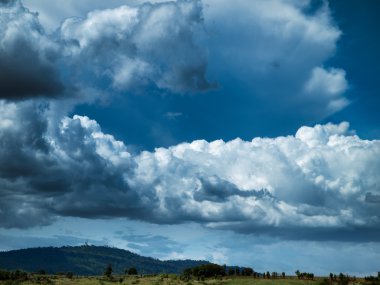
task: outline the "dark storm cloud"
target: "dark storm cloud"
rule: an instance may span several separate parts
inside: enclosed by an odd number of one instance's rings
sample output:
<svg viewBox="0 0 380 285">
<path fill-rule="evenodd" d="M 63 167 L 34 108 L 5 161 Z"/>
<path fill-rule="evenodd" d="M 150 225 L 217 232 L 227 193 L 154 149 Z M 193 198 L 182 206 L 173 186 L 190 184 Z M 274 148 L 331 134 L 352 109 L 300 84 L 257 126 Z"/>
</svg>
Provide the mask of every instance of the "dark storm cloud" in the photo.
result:
<svg viewBox="0 0 380 285">
<path fill-rule="evenodd" d="M 34 96 L 55 96 L 63 91 L 63 86 L 58 77 L 57 71 L 55 69 L 52 62 L 47 61 L 45 62 L 41 61 L 37 51 L 32 49 L 27 43 L 20 41 L 12 46 L 11 52 L 2 52 L 0 55 L 0 72 L 1 98 L 13 100 L 23 99 Z"/>
<path fill-rule="evenodd" d="M 0 8 L 0 35 L 1 39 L 0 52 L 0 98 L 12 100 L 16 100 L 39 96 L 52 97 L 56 96 L 62 92 L 64 88 L 63 84 L 59 78 L 59 73 L 56 69 L 57 59 L 59 56 L 59 48 L 46 36 L 42 27 L 38 21 L 37 15 L 30 12 L 17 1 L 2 1 L 9 4 Z"/>
<path fill-rule="evenodd" d="M 153 214 L 149 207 L 155 208 L 154 192 L 149 197 L 149 201 L 144 201 L 144 197 L 131 190 L 124 178 L 133 168 L 133 163 L 124 145 L 120 142 L 115 141 L 113 137 L 102 134 L 97 124 L 85 118 L 64 119 L 57 128 L 48 128 L 47 116 L 49 111 L 45 106 L 31 102 L 22 103 L 1 103 L 2 118 L 0 131 L 1 143 L 0 153 L 1 203 L 0 219 L 2 227 L 28 227 L 38 224 L 45 224 L 50 222 L 58 215 L 94 218 L 98 217 L 129 216 L 133 218 L 147 219 Z"/>
<path fill-rule="evenodd" d="M 264 190 L 257 191 L 253 190 L 241 191 L 237 186 L 233 184 L 228 181 L 220 179 L 218 176 L 213 176 L 205 178 L 200 177 L 199 179 L 201 186 L 199 190 L 194 193 L 194 199 L 199 202 L 206 201 L 218 202 L 222 203 L 227 201 L 229 197 L 233 196 L 246 197 L 257 197 L 262 198 L 266 196 L 271 197 L 270 193 L 268 191 Z"/>
</svg>

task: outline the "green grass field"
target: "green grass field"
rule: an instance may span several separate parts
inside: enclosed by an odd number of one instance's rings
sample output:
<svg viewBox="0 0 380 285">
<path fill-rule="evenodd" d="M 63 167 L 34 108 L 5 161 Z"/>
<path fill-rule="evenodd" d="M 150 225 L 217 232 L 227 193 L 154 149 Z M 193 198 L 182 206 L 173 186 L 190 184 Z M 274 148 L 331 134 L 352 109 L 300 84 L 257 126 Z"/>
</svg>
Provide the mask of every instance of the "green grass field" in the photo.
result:
<svg viewBox="0 0 380 285">
<path fill-rule="evenodd" d="M 42 276 L 35 276 L 29 277 L 29 280 L 21 281 L 0 281 L 0 285 L 14 285 L 18 284 L 23 285 L 39 284 L 62 285 L 115 285 L 119 284 L 126 285 L 248 285 L 252 284 L 257 285 L 316 285 L 320 284 L 323 278 L 315 278 L 315 280 L 299 280 L 294 278 L 278 279 L 255 279 L 251 277 L 225 277 L 221 279 L 207 279 L 204 281 L 191 280 L 186 282 L 179 279 L 179 277 L 174 275 L 164 278 L 161 276 L 146 277 L 126 276 L 113 276 L 112 280 L 101 276 L 93 277 L 77 277 L 69 278 L 62 276 L 46 275 Z M 363 280 L 358 280 L 355 282 L 351 282 L 350 285 L 360 284 L 364 284 Z"/>
</svg>

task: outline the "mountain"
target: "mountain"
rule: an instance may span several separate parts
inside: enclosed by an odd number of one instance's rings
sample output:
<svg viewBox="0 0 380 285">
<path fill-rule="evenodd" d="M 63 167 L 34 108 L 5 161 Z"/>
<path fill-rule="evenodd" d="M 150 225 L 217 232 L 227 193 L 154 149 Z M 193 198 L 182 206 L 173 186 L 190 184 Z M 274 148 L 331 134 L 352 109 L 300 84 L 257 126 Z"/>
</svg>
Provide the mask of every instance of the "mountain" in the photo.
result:
<svg viewBox="0 0 380 285">
<path fill-rule="evenodd" d="M 166 272 L 167 273 L 180 273 L 186 268 L 210 263 L 206 261 L 184 260 L 175 260 L 163 261 L 149 257 L 144 257 L 126 250 L 103 246 L 94 246 L 85 245 L 76 247 L 67 246 L 58 248 L 54 247 L 46 247 L 32 248 L 0 252 L 0 268 L 10 270 L 19 269 L 30 272 L 34 272 L 44 269 L 47 273 L 72 272 L 77 275 L 102 275 L 107 265 L 111 263 L 114 273 L 123 273 L 126 268 L 135 267 L 139 273 L 150 274 Z"/>
</svg>

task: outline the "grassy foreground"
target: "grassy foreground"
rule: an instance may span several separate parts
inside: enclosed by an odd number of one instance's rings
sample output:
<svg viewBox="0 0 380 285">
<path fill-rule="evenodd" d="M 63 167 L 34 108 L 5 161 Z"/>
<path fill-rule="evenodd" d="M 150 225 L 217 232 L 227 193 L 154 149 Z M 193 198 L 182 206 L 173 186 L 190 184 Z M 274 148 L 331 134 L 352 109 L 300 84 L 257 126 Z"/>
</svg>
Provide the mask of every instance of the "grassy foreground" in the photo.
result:
<svg viewBox="0 0 380 285">
<path fill-rule="evenodd" d="M 141 277 L 133 276 L 114 276 L 110 279 L 102 276 L 88 277 L 78 277 L 68 278 L 64 276 L 48 275 L 36 275 L 29 278 L 29 280 L 19 281 L 0 281 L 0 285 L 14 285 L 18 284 L 22 285 L 37 284 L 62 285 L 118 285 L 118 284 L 123 285 L 248 285 L 252 284 L 257 285 L 320 285 L 323 278 L 315 278 L 315 280 L 299 280 L 295 278 L 277 279 L 255 279 L 251 277 L 224 277 L 220 279 L 207 279 L 203 281 L 192 280 L 188 281 L 182 281 L 177 275 L 170 275 L 169 277 L 165 278 L 161 276 Z M 355 282 L 350 282 L 350 285 L 361 284 L 365 284 L 362 279 Z"/>
</svg>

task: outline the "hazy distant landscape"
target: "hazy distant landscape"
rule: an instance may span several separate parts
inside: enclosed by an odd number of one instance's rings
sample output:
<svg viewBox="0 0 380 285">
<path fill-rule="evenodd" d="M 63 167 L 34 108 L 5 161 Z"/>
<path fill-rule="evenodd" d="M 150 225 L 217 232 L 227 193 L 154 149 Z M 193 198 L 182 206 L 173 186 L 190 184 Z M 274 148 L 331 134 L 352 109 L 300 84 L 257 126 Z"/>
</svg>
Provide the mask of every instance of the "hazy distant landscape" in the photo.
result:
<svg viewBox="0 0 380 285">
<path fill-rule="evenodd" d="M 179 260 L 162 261 L 148 257 L 143 257 L 128 251 L 109 247 L 83 245 L 75 247 L 47 248 L 34 248 L 5 252 L 0 252 L 0 280 L 0 284 L 50 284 L 54 285 L 67 284 L 104 284 L 157 285 L 186 285 L 197 284 L 204 285 L 208 284 L 221 285 L 246 285 L 250 284 L 265 285 L 279 284 L 290 285 L 316 284 L 321 285 L 346 285 L 351 284 L 380 285 L 380 272 L 375 276 L 358 277 L 340 273 L 336 274 L 332 273 L 327 276 L 316 276 L 311 272 L 303 272 L 296 270 L 294 275 L 289 276 L 284 272 L 267 271 L 263 272 L 256 272 L 253 268 L 236 266 L 220 265 L 214 264 L 207 261 Z"/>
</svg>

